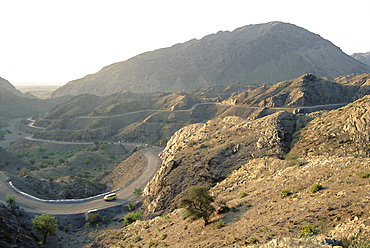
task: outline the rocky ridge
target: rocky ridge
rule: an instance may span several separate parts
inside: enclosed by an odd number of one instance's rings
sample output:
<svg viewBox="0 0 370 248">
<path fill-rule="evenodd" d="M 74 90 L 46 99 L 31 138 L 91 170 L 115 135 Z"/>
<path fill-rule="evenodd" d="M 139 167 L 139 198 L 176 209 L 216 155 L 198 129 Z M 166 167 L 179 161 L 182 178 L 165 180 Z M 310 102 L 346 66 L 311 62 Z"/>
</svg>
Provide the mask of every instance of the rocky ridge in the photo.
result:
<svg viewBox="0 0 370 248">
<path fill-rule="evenodd" d="M 245 91 L 228 99 L 224 100 L 224 103 L 236 105 L 256 106 L 267 107 L 285 107 L 325 105 L 328 104 L 348 103 L 358 99 L 370 93 L 370 89 L 369 85 L 370 79 L 370 74 L 353 74 L 346 76 L 339 77 L 332 81 L 324 78 L 320 78 L 310 73 L 294 79 L 283 81 L 271 86 L 262 86 L 256 89 Z"/>
</svg>

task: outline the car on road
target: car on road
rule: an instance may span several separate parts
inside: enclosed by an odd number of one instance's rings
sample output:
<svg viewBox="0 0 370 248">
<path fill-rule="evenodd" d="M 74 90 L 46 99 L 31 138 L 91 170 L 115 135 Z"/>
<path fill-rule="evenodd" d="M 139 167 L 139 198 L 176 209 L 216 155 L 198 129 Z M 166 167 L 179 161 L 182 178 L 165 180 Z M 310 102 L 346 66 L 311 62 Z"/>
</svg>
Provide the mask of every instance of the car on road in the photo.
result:
<svg viewBox="0 0 370 248">
<path fill-rule="evenodd" d="M 116 199 L 117 197 L 118 196 L 114 193 L 110 193 L 112 194 L 109 194 L 105 196 L 104 197 L 105 202 L 106 201 L 110 201 Z"/>
</svg>

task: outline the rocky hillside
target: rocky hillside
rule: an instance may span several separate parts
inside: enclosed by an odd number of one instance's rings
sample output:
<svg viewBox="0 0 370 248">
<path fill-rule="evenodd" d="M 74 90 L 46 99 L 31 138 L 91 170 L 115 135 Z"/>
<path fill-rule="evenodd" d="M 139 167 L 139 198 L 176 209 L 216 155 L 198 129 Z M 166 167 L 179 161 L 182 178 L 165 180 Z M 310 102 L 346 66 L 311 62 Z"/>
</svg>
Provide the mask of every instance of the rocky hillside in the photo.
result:
<svg viewBox="0 0 370 248">
<path fill-rule="evenodd" d="M 370 129 L 369 125 L 370 115 L 370 97 L 369 95 L 361 99 L 344 107 L 324 114 L 320 117 L 315 119 L 305 128 L 301 131 L 298 138 L 299 140 L 294 146 L 291 152 L 301 156 L 310 156 L 319 155 L 334 156 L 357 157 L 370 157 Z"/>
<path fill-rule="evenodd" d="M 253 90 L 248 90 L 227 99 L 223 102 L 230 104 L 251 106 L 272 107 L 305 107 L 309 106 L 333 104 L 344 103 L 348 103 L 358 99 L 370 93 L 370 74 L 353 74 L 346 76 L 339 77 L 332 81 L 322 78 L 317 77 L 312 74 L 306 74 L 297 78 L 281 82 L 271 86 L 262 86 Z"/>
<path fill-rule="evenodd" d="M 123 247 L 130 246 L 155 247 L 258 247 L 262 248 L 277 247 L 370 247 L 370 237 L 369 179 L 370 171 L 369 147 L 370 135 L 370 97 L 366 96 L 342 108 L 328 112 L 313 113 L 309 116 L 299 115 L 283 112 L 251 121 L 235 117 L 216 119 L 201 125 L 192 125 L 179 130 L 171 139 L 161 155 L 163 162 L 160 170 L 145 190 L 151 200 L 149 206 L 150 211 L 164 211 L 168 213 L 155 218 L 137 222 L 126 227 L 107 232 L 98 237 L 91 247 Z M 172 210 L 176 201 L 190 185 L 205 185 L 212 186 L 211 191 L 215 199 L 214 207 L 220 210 L 222 205 L 225 211 L 219 211 L 212 215 L 210 224 L 205 226 L 202 220 L 192 222 L 183 219 L 183 209 Z M 296 132 L 302 125 L 304 128 Z"/>
<path fill-rule="evenodd" d="M 356 60 L 342 52 L 339 48 L 321 37 L 295 25 L 279 22 L 271 22 L 263 24 L 245 26 L 230 32 L 221 32 L 206 36 L 199 40 L 194 39 L 184 43 L 138 55 L 128 60 L 116 63 L 103 68 L 98 72 L 70 82 L 53 92 L 52 97 L 90 93 L 98 95 L 108 95 L 125 90 L 136 92 L 166 92 L 191 91 L 213 85 L 227 85 L 237 82 L 246 82 L 262 84 L 267 83 L 273 83 L 297 77 L 305 73 L 313 73 L 319 77 L 328 77 L 332 78 L 353 73 L 370 73 L 370 67 Z"/>
<path fill-rule="evenodd" d="M 186 125 L 204 120 L 204 116 L 199 116 L 193 115 L 192 106 L 203 101 L 200 97 L 193 94 L 179 92 L 170 94 L 140 94 L 119 93 L 109 96 L 102 97 L 90 94 L 86 94 L 73 97 L 70 101 L 57 106 L 47 113 L 38 118 L 34 125 L 45 128 L 40 130 L 35 134 L 35 138 L 63 140 L 92 140 L 97 139 L 121 141 L 123 140 L 140 141 L 148 143 L 154 143 L 169 137 L 180 128 Z"/>
<path fill-rule="evenodd" d="M 172 136 L 161 155 L 163 163 L 153 180 L 147 186 L 144 191 L 149 197 L 149 204 L 148 211 L 153 213 L 160 211 L 170 212 L 176 208 L 178 199 L 184 195 L 184 191 L 190 186 L 199 184 L 212 186 L 226 178 L 232 171 L 240 168 L 248 160 L 259 157 L 272 157 L 283 158 L 285 154 L 289 152 L 294 133 L 305 124 L 308 117 L 295 115 L 287 112 L 280 112 L 262 118 L 250 121 L 234 116 L 213 119 L 207 122 L 190 125 L 179 130 Z"/>
<path fill-rule="evenodd" d="M 365 64 L 370 65 L 370 52 L 366 52 L 368 53 L 356 53 L 352 55 L 351 56 L 357 60 L 358 60 Z"/>
<path fill-rule="evenodd" d="M 333 81 L 318 77 L 312 74 L 305 74 L 297 78 L 288 80 L 272 85 L 257 86 L 238 82 L 228 86 L 213 86 L 189 93 L 183 92 L 155 94 L 135 94 L 131 96 L 129 92 L 118 93 L 110 96 L 98 96 L 91 94 L 85 94 L 73 97 L 70 101 L 57 106 L 37 120 L 34 125 L 45 128 L 36 132 L 35 137 L 44 139 L 85 140 L 101 139 L 106 140 L 121 140 L 139 141 L 153 144 L 159 141 L 162 146 L 174 132 L 187 125 L 194 123 L 203 122 L 216 117 L 236 116 L 251 119 L 265 116 L 281 110 L 276 107 L 291 111 L 308 112 L 317 111 L 316 105 L 343 104 L 353 101 L 370 93 L 369 81 L 370 74 L 353 74 L 337 78 Z M 340 105 L 329 106 L 326 109 L 340 108 Z"/>
</svg>

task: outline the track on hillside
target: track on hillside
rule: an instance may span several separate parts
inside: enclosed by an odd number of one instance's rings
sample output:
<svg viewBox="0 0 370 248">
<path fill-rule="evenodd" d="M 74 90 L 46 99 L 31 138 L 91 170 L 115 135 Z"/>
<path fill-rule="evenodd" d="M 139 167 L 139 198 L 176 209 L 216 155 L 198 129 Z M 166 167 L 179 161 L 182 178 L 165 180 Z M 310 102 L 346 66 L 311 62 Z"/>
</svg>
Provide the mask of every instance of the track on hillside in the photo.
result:
<svg viewBox="0 0 370 248">
<path fill-rule="evenodd" d="M 18 192 L 11 187 L 9 183 L 6 175 L 4 172 L 0 172 L 0 201 L 5 202 L 6 196 L 7 194 L 14 195 L 16 200 L 20 207 L 24 209 L 26 212 L 39 214 L 40 213 L 45 213 L 57 215 L 64 215 L 85 213 L 91 210 L 96 209 L 100 210 L 120 205 L 126 204 L 131 200 L 135 200 L 135 197 L 133 193 L 135 188 L 144 188 L 147 183 L 151 180 L 161 163 L 161 161 L 157 154 L 164 148 L 156 147 L 143 149 L 143 153 L 146 159 L 146 164 L 139 176 L 131 181 L 122 188 L 116 191 L 117 199 L 113 201 L 104 201 L 102 196 L 88 200 L 77 202 L 70 201 L 68 202 L 43 202 L 32 199 Z"/>
</svg>

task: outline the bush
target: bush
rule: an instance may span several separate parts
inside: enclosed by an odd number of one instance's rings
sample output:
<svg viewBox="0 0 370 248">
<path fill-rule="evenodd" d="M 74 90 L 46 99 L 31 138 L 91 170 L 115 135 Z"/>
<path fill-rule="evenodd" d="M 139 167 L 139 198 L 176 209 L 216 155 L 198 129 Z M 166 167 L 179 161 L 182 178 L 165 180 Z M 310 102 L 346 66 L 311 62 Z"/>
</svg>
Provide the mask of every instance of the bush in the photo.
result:
<svg viewBox="0 0 370 248">
<path fill-rule="evenodd" d="M 143 214 L 141 211 L 137 211 L 128 213 L 123 217 L 123 222 L 122 220 L 123 226 L 126 226 L 138 220 L 142 220 Z"/>
<path fill-rule="evenodd" d="M 359 176 L 362 178 L 369 178 L 370 177 L 370 173 L 368 172 L 364 173 L 360 173 Z"/>
<path fill-rule="evenodd" d="M 130 201 L 127 205 L 128 208 L 130 212 L 134 210 L 135 210 L 136 206 L 136 205 L 131 202 Z"/>
<path fill-rule="evenodd" d="M 248 239 L 248 243 L 254 244 L 258 242 L 257 238 L 253 236 L 252 236 Z"/>
<path fill-rule="evenodd" d="M 240 194 L 240 198 L 243 198 L 247 196 L 248 194 L 245 192 L 241 192 Z"/>
<path fill-rule="evenodd" d="M 142 240 L 143 239 L 139 236 L 137 236 L 132 240 L 136 243 Z"/>
<path fill-rule="evenodd" d="M 221 218 L 220 220 L 219 220 L 214 224 L 214 228 L 219 229 L 223 227 L 224 227 L 225 224 Z"/>
<path fill-rule="evenodd" d="M 138 197 L 142 195 L 142 189 L 140 188 L 135 188 L 133 194 L 134 192 L 134 195 Z"/>
<path fill-rule="evenodd" d="M 322 189 L 322 185 L 317 183 L 315 183 L 310 189 L 311 193 L 315 193 L 321 189 Z"/>
<path fill-rule="evenodd" d="M 315 228 L 309 225 L 305 225 L 307 226 L 303 226 L 303 230 L 299 233 L 299 238 L 303 238 L 314 235 L 316 232 Z"/>
<path fill-rule="evenodd" d="M 149 242 L 148 247 L 156 247 L 158 245 L 158 241 L 157 240 L 153 240 Z"/>
<path fill-rule="evenodd" d="M 15 199 L 15 196 L 13 195 L 6 195 L 6 206 L 11 209 L 14 210 L 19 209 L 19 206 Z"/>
<path fill-rule="evenodd" d="M 291 194 L 291 190 L 289 189 L 284 189 L 280 192 L 280 196 L 282 199 Z"/>
</svg>

